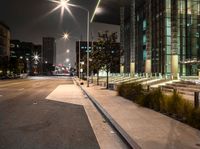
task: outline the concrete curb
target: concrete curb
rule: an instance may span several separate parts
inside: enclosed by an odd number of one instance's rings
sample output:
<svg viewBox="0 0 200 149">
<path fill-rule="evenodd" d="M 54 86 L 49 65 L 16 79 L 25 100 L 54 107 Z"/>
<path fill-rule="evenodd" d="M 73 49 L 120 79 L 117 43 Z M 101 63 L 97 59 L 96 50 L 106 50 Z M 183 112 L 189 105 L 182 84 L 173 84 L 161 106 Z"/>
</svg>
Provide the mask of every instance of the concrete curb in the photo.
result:
<svg viewBox="0 0 200 149">
<path fill-rule="evenodd" d="M 141 147 L 131 138 L 121 126 L 117 123 L 105 109 L 97 102 L 95 98 L 90 95 L 85 89 L 76 82 L 77 84 L 81 89 L 88 97 L 95 106 L 102 114 L 108 121 L 111 125 L 118 133 L 123 140 L 130 148 L 135 149 L 141 149 Z"/>
</svg>

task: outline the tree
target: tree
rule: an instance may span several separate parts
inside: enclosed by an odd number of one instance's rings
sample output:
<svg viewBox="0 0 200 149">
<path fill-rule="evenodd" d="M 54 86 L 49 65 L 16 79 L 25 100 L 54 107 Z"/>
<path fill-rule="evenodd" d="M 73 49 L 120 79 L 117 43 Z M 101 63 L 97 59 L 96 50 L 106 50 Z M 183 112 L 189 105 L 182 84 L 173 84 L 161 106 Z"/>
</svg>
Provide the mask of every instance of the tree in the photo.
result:
<svg viewBox="0 0 200 149">
<path fill-rule="evenodd" d="M 118 48 L 116 44 L 117 37 L 117 33 L 116 32 L 112 33 L 110 33 L 107 31 L 106 31 L 102 33 L 99 33 L 99 37 L 100 41 L 101 44 L 103 49 L 102 50 L 102 64 L 103 64 L 106 71 L 107 76 L 106 79 L 106 87 L 108 90 L 109 78 L 109 72 L 111 68 L 112 64 L 113 66 L 114 64 L 113 58 L 114 60 L 113 54 L 114 50 Z"/>
<path fill-rule="evenodd" d="M 116 61 L 116 57 L 119 58 L 120 58 L 120 51 L 119 46 L 120 45 L 116 44 L 117 37 L 117 33 L 110 33 L 107 31 L 103 32 L 98 34 L 99 37 L 97 42 L 93 48 L 90 54 L 90 74 L 93 70 L 97 75 L 97 84 L 99 84 L 99 72 L 102 68 L 103 69 L 105 70 L 107 75 L 106 84 L 107 89 L 108 89 L 109 75 L 109 71 L 110 71 L 112 66 L 115 65 Z M 86 54 L 83 58 L 86 65 L 86 61 L 87 59 Z M 84 70 L 86 70 L 86 66 L 85 64 L 84 66 Z M 116 53 L 113 53 L 117 51 L 117 55 Z"/>
<path fill-rule="evenodd" d="M 97 85 L 99 85 L 99 72 L 100 70 L 104 65 L 103 61 L 102 63 L 103 57 L 102 48 L 103 50 L 101 42 L 97 42 L 95 46 L 93 48 L 91 53 L 91 57 L 90 55 L 92 62 L 91 60 L 90 66 L 91 66 L 90 68 L 93 72 L 97 74 Z"/>
</svg>

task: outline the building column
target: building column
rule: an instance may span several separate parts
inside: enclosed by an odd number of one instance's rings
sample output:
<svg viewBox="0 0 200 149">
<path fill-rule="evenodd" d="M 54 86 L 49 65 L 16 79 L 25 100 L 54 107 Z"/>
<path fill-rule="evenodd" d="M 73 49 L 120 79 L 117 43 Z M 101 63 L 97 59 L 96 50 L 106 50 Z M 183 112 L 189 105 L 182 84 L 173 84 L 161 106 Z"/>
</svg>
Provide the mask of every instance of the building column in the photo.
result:
<svg viewBox="0 0 200 149">
<path fill-rule="evenodd" d="M 134 45 L 136 45 L 135 41 L 136 43 L 135 39 L 136 33 L 135 29 L 136 25 L 136 16 L 135 11 L 136 13 L 135 6 L 135 0 L 131 0 L 131 13 L 130 18 L 131 16 L 130 21 L 131 21 L 130 23 L 131 27 L 130 32 L 130 72 L 131 76 L 134 76 L 135 74 L 135 50 L 136 46 Z"/>
<path fill-rule="evenodd" d="M 198 79 L 200 79 L 200 69 L 198 69 Z"/>
<path fill-rule="evenodd" d="M 146 49 L 147 55 L 145 65 L 145 72 L 147 76 L 151 76 L 152 71 L 151 67 L 152 63 L 151 65 L 152 62 L 151 61 L 151 57 L 152 41 L 152 33 L 151 35 L 152 31 L 152 25 L 151 20 L 152 22 L 151 13 L 152 12 L 151 5 L 151 0 L 149 0 L 148 4 L 147 8 L 148 6 L 148 13 L 146 14 L 147 16 L 147 44 Z"/>
<path fill-rule="evenodd" d="M 131 62 L 130 67 L 130 73 L 133 78 L 135 74 L 135 62 Z"/>
<path fill-rule="evenodd" d="M 148 77 L 151 73 L 151 59 L 147 59 L 145 63 L 145 72 L 147 75 Z"/>
<path fill-rule="evenodd" d="M 179 65 L 178 62 L 178 58 L 179 58 L 177 54 L 173 54 L 171 58 L 171 75 L 172 79 L 178 79 L 179 76 L 177 75 L 179 74 L 178 69 Z"/>
<path fill-rule="evenodd" d="M 120 74 L 124 74 L 124 65 L 122 64 L 120 64 Z"/>
<path fill-rule="evenodd" d="M 177 0 L 172 0 L 171 13 L 171 25 L 172 29 L 171 30 L 171 79 L 178 79 L 178 74 L 179 68 L 178 70 L 179 65 L 178 63 L 179 59 L 178 52 L 178 21 L 177 17 L 178 13 L 178 4 Z"/>
<path fill-rule="evenodd" d="M 120 73 L 123 74 L 124 72 L 124 18 L 125 12 L 124 7 L 121 7 L 120 10 L 120 49 L 122 54 L 123 52 L 123 55 L 121 55 L 120 60 Z"/>
</svg>

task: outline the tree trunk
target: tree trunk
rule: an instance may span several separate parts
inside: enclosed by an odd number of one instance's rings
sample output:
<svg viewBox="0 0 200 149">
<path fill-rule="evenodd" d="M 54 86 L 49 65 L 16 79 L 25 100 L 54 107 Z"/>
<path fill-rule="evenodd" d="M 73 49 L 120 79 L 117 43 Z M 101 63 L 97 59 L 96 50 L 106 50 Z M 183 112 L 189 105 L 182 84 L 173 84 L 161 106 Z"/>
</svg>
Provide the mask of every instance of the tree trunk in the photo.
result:
<svg viewBox="0 0 200 149">
<path fill-rule="evenodd" d="M 91 83 L 93 83 L 93 72 L 92 70 L 91 79 Z"/>
<path fill-rule="evenodd" d="M 99 85 L 99 71 L 97 71 L 97 85 Z"/>
<path fill-rule="evenodd" d="M 106 82 L 107 80 L 106 87 L 108 90 L 109 86 L 109 78 L 108 73 L 109 75 L 108 67 L 106 71 L 107 71 L 107 77 Z"/>
</svg>

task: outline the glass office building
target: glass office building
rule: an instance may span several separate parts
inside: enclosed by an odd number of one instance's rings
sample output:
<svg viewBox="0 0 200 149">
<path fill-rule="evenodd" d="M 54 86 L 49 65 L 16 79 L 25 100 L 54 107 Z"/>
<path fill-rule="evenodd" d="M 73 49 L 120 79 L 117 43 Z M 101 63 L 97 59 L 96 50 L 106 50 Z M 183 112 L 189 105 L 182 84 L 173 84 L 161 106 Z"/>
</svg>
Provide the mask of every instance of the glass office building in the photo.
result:
<svg viewBox="0 0 200 149">
<path fill-rule="evenodd" d="M 124 51 L 124 55 L 121 61 L 121 65 L 123 65 L 123 72 L 128 73 L 134 74 L 138 73 L 139 74 L 143 73 L 151 75 L 166 75 L 175 77 L 180 76 L 197 76 L 200 68 L 200 0 L 150 0 L 146 1 L 144 0 L 140 3 L 134 0 L 130 0 L 130 5 L 123 6 L 120 10 L 121 38 L 121 46 Z"/>
</svg>

